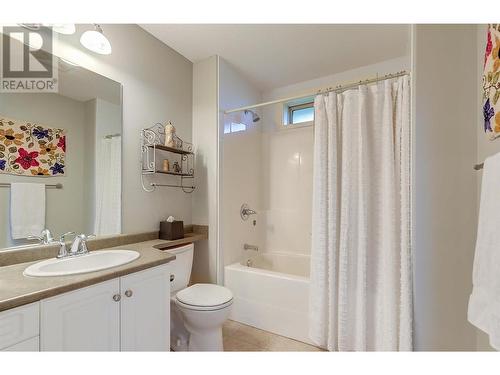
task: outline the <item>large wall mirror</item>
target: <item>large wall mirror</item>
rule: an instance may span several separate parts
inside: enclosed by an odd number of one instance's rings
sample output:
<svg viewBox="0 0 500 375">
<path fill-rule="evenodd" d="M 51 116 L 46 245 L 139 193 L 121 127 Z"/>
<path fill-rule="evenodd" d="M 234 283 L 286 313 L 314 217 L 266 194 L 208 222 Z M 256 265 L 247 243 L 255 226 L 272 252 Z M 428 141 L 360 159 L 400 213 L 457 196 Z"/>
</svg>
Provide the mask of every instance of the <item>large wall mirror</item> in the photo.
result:
<svg viewBox="0 0 500 375">
<path fill-rule="evenodd" d="M 0 249 L 40 243 L 35 239 L 26 239 L 30 235 L 38 236 L 40 229 L 49 228 L 55 238 L 66 232 L 106 235 L 119 234 L 121 230 L 121 206 L 122 84 L 58 58 L 58 93 L 0 93 Z"/>
</svg>

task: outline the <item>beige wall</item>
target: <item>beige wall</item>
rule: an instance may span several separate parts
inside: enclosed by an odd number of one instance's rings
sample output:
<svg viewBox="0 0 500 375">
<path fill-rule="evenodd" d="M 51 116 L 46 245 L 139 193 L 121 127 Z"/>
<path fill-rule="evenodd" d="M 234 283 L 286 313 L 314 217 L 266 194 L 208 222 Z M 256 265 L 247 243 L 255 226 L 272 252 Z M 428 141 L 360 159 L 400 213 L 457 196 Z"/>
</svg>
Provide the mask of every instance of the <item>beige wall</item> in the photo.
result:
<svg viewBox="0 0 500 375">
<path fill-rule="evenodd" d="M 499 152 L 500 152 L 500 140 L 490 141 L 488 137 L 484 132 L 484 123 L 482 109 L 483 102 L 482 97 L 482 82 L 483 66 L 487 35 L 487 25 L 478 25 L 477 28 L 477 103 L 476 101 L 477 109 L 477 163 L 483 162 L 487 157 Z M 489 344 L 489 336 L 477 328 L 477 350 L 482 351 L 487 351 L 494 350 Z M 475 172 L 477 176 L 477 184 L 478 188 L 477 201 L 477 208 L 479 211 L 479 206 L 481 182 L 482 172 Z"/>
<path fill-rule="evenodd" d="M 193 125 L 193 142 L 195 146 L 196 159 L 195 166 L 195 183 L 197 187 L 192 194 L 192 215 L 194 224 L 209 225 L 209 240 L 196 243 L 191 280 L 195 282 L 216 282 L 218 262 L 217 252 L 218 242 L 218 222 L 219 218 L 218 209 L 218 120 L 218 57 L 214 56 L 193 65 L 193 105 L 192 109 Z"/>
<path fill-rule="evenodd" d="M 123 212 L 122 230 L 126 233 L 156 230 L 160 221 L 170 215 L 184 220 L 186 224 L 191 223 L 191 195 L 174 188 L 158 188 L 154 193 L 147 193 L 142 190 L 140 179 L 140 129 L 151 126 L 158 122 L 172 121 L 176 127 L 178 135 L 188 142 L 192 140 L 192 63 L 136 25 L 112 24 L 114 25 L 102 25 L 105 34 L 111 42 L 113 53 L 107 56 L 98 55 L 84 49 L 78 41 L 83 30 L 90 29 L 90 25 L 77 25 L 77 33 L 70 36 L 60 36 L 54 53 L 123 84 L 123 176 L 122 180 Z M 155 181 L 162 183 L 178 183 L 177 178 L 172 176 L 154 176 Z"/>
<path fill-rule="evenodd" d="M 476 173 L 472 168 L 477 156 L 476 133 L 477 114 L 476 45 L 476 27 L 472 25 L 416 25 L 414 32 L 413 69 L 412 67 L 415 106 L 414 111 L 414 235 L 415 333 L 415 350 L 474 350 L 476 346 L 476 330 L 467 320 L 468 299 L 472 288 L 471 277 L 477 219 L 476 211 L 477 194 Z"/>
<path fill-rule="evenodd" d="M 87 126 L 87 130 L 85 133 L 85 141 L 86 147 L 85 154 L 84 177 L 87 187 L 84 191 L 83 199 L 86 203 L 83 208 L 84 210 L 86 221 L 85 225 L 89 234 L 94 230 L 95 206 L 95 168 L 96 158 L 95 153 L 96 149 L 96 145 L 95 141 L 96 137 L 96 123 L 97 101 L 95 98 L 84 103 L 85 119 Z"/>
</svg>

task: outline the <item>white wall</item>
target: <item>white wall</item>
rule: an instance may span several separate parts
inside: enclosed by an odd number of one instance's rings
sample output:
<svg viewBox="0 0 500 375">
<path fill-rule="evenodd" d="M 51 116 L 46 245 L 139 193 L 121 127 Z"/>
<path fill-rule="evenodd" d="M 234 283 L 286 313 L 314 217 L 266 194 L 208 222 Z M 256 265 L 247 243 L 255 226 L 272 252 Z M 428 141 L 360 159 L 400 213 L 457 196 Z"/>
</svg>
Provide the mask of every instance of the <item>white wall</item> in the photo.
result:
<svg viewBox="0 0 500 375">
<path fill-rule="evenodd" d="M 477 156 L 476 133 L 477 116 L 476 41 L 476 29 L 474 25 L 417 25 L 414 29 L 414 48 L 413 52 L 414 118 L 414 244 L 413 248 L 415 285 L 414 306 L 415 315 L 414 332 L 416 350 L 475 350 L 476 330 L 467 322 L 467 305 L 472 286 L 471 280 L 477 218 L 477 199 L 476 172 L 472 168 Z"/>
<path fill-rule="evenodd" d="M 171 120 L 176 127 L 179 136 L 187 141 L 192 140 L 192 63 L 136 25 L 112 24 L 114 25 L 102 25 L 105 34 L 111 42 L 113 53 L 107 56 L 98 55 L 84 49 L 78 41 L 83 30 L 90 29 L 90 25 L 77 25 L 77 34 L 70 36 L 60 36 L 54 52 L 58 55 L 123 84 L 123 171 L 122 186 L 123 232 L 127 233 L 157 230 L 161 221 L 171 214 L 188 224 L 192 223 L 191 208 L 191 195 L 174 188 L 158 188 L 154 193 L 147 193 L 142 190 L 140 179 L 140 129 L 151 126 L 158 122 L 165 122 Z M 178 178 L 171 176 L 154 176 L 156 182 L 169 183 L 178 183 Z"/>
<path fill-rule="evenodd" d="M 262 198 L 262 213 L 261 218 L 264 228 L 262 243 L 264 251 L 272 251 L 287 252 L 298 254 L 310 254 L 312 215 L 313 136 L 313 128 L 311 123 L 309 126 L 283 129 L 281 126 L 283 121 L 283 103 L 263 107 L 262 159 L 262 170 L 261 192 Z M 379 75 L 383 75 L 409 69 L 410 64 L 409 57 L 401 57 L 327 76 L 282 87 L 263 93 L 263 100 L 268 101 L 310 93 L 322 89 Z"/>
<path fill-rule="evenodd" d="M 84 103 L 56 94 L 2 94 L 0 102 L 0 115 L 23 121 L 29 121 L 39 123 L 46 126 L 66 129 L 67 144 L 65 176 L 47 177 L 36 177 L 16 176 L 4 174 L 0 174 L 0 182 L 33 182 L 50 184 L 63 183 L 63 189 L 46 189 L 46 227 L 56 231 L 55 235 L 70 231 L 86 231 L 88 214 L 85 209 L 84 193 L 87 189 L 84 183 L 84 171 L 88 162 L 85 156 L 87 151 L 86 132 L 89 128 L 86 123 Z M 33 242 L 22 240 L 12 240 L 10 233 L 10 189 L 2 188 L 0 192 L 0 248 L 24 244 Z"/>
<path fill-rule="evenodd" d="M 255 152 L 252 145 L 248 145 L 246 137 L 241 145 L 238 137 L 225 137 L 223 133 L 224 110 L 260 100 L 260 94 L 229 64 L 216 55 L 193 65 L 193 141 L 196 146 L 196 184 L 199 188 L 193 193 L 193 222 L 209 225 L 209 240 L 198 244 L 195 253 L 192 278 L 192 282 L 223 282 L 221 270 L 224 264 L 238 258 L 234 254 L 240 252 L 244 238 L 240 238 L 245 232 L 242 226 L 249 223 L 241 223 L 238 211 L 243 199 L 249 199 L 251 203 L 258 201 L 253 197 L 258 191 L 257 184 L 254 191 L 247 182 L 255 178 L 257 165 L 241 155 Z M 219 158 L 219 150 L 230 155 L 231 164 L 226 163 L 226 158 Z M 226 172 L 228 168 L 232 171 L 228 181 Z M 220 253 L 218 257 L 218 248 L 229 250 Z M 234 180 L 233 171 L 240 174 Z M 228 184 L 232 184 L 233 189 L 228 189 Z M 224 214 L 220 215 L 218 210 L 223 210 Z M 251 237 L 248 242 L 256 242 Z M 240 164 L 243 160 L 248 163 Z M 249 193 L 245 194 L 246 188 Z"/>
<path fill-rule="evenodd" d="M 310 253 L 311 220 L 312 216 L 313 126 L 281 129 L 283 104 L 277 104 L 258 109 L 261 120 L 243 132 L 224 134 L 221 149 L 222 170 L 221 213 L 221 248 L 225 265 L 240 261 L 247 255 L 243 249 L 243 243 L 258 245 L 261 251 L 273 251 L 306 254 Z M 219 66 L 220 129 L 223 129 L 224 121 L 228 121 L 228 116 L 222 115 L 224 110 L 306 93 L 371 76 L 382 75 L 408 69 L 410 65 L 409 57 L 401 57 L 372 65 L 275 89 L 261 94 L 233 67 L 221 58 Z M 249 221 L 242 221 L 239 215 L 239 210 L 242 203 L 247 203 L 259 213 Z M 257 225 L 252 224 L 255 217 Z"/>
<path fill-rule="evenodd" d="M 261 211 L 261 194 L 262 168 L 261 133 L 262 121 L 247 127 L 247 131 L 223 134 L 224 124 L 231 116 L 224 115 L 223 111 L 260 102 L 261 98 L 260 92 L 247 81 L 236 69 L 223 59 L 219 57 L 219 104 L 220 118 L 219 131 L 222 137 L 221 148 L 221 205 L 221 253 L 223 257 L 223 264 L 227 265 L 242 260 L 244 253 L 243 247 L 244 243 L 261 246 L 260 236 L 263 226 Z M 252 209 L 256 210 L 259 214 L 244 222 L 240 216 L 240 208 L 243 203 L 247 203 Z M 253 225 L 253 219 L 256 219 L 256 226 Z"/>
<path fill-rule="evenodd" d="M 409 57 L 403 56 L 398 58 L 386 60 L 376 64 L 368 65 L 315 79 L 294 84 L 274 89 L 268 92 L 263 93 L 263 100 L 270 100 L 285 97 L 305 94 L 329 87 L 333 87 L 337 85 L 355 81 L 376 76 L 381 76 L 410 68 Z M 279 107 L 274 107 L 274 111 L 279 111 Z"/>
</svg>

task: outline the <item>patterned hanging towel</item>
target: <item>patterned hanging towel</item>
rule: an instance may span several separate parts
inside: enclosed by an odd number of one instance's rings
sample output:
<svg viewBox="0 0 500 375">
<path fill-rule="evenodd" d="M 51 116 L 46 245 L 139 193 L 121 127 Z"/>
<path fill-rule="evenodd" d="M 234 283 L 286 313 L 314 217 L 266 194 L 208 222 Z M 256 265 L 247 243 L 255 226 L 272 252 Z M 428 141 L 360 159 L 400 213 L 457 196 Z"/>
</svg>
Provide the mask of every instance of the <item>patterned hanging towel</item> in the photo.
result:
<svg viewBox="0 0 500 375">
<path fill-rule="evenodd" d="M 12 119 L 0 115 L 0 173 L 19 175 L 46 177 L 51 176 L 64 176 L 65 170 L 66 136 L 63 129 L 53 128 L 34 123 Z"/>
<path fill-rule="evenodd" d="M 487 41 L 484 59 L 483 84 L 483 104 L 484 126 L 484 131 L 489 135 L 491 140 L 500 137 L 500 24 L 488 24 Z"/>
</svg>

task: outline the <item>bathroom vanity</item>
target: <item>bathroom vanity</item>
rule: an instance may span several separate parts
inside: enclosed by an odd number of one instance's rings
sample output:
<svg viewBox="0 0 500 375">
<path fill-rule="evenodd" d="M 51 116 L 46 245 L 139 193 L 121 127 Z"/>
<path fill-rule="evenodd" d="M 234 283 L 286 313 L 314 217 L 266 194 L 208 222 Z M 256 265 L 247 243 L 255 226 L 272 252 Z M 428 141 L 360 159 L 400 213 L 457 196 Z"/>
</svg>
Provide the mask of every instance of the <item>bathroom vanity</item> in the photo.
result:
<svg viewBox="0 0 500 375">
<path fill-rule="evenodd" d="M 163 242 L 159 239 L 145 242 L 121 246 L 141 253 L 139 258 L 125 265 L 91 273 L 57 277 L 29 277 L 22 275 L 25 268 L 38 262 L 21 263 L 0 267 L 0 278 L 2 285 L 0 292 L 0 351 L 168 351 L 170 347 L 170 263 L 175 256 L 152 247 Z"/>
<path fill-rule="evenodd" d="M 168 351 L 169 347 L 169 323 L 170 319 L 169 304 L 169 265 L 164 265 L 128 275 L 58 296 L 40 301 L 40 351 L 46 351 Z"/>
<path fill-rule="evenodd" d="M 131 150 L 122 147 L 122 84 L 57 56 L 52 56 L 58 67 L 58 92 L 16 95 L 0 93 L 0 130 L 9 136 L 0 140 L 0 277 L 0 351 L 170 351 L 170 295 L 173 255 L 163 250 L 208 239 L 208 228 L 197 225 L 184 226 L 184 238 L 169 241 L 159 240 L 156 217 L 167 217 L 169 205 L 164 205 L 157 195 L 148 197 L 129 196 L 122 184 L 122 172 L 130 169 L 121 153 L 130 154 Z M 175 149 L 154 142 L 140 151 L 142 155 L 159 150 L 174 155 L 181 170 L 161 171 L 154 155 L 144 171 L 162 175 L 150 187 L 172 187 L 171 179 L 194 178 L 194 155 L 190 147 L 182 150 L 182 141 Z M 140 224 L 138 229 L 151 232 L 123 233 L 122 221 L 124 217 Z M 122 210 L 122 196 L 142 202 L 135 208 L 133 203 L 127 211 Z M 187 198 L 179 215 L 189 217 L 191 201 Z M 27 151 L 32 164 L 17 165 Z M 156 208 L 154 215 L 147 210 L 147 206 Z M 192 191 L 181 183 L 184 192 Z M 76 235 L 72 245 L 67 240 Z"/>
</svg>

